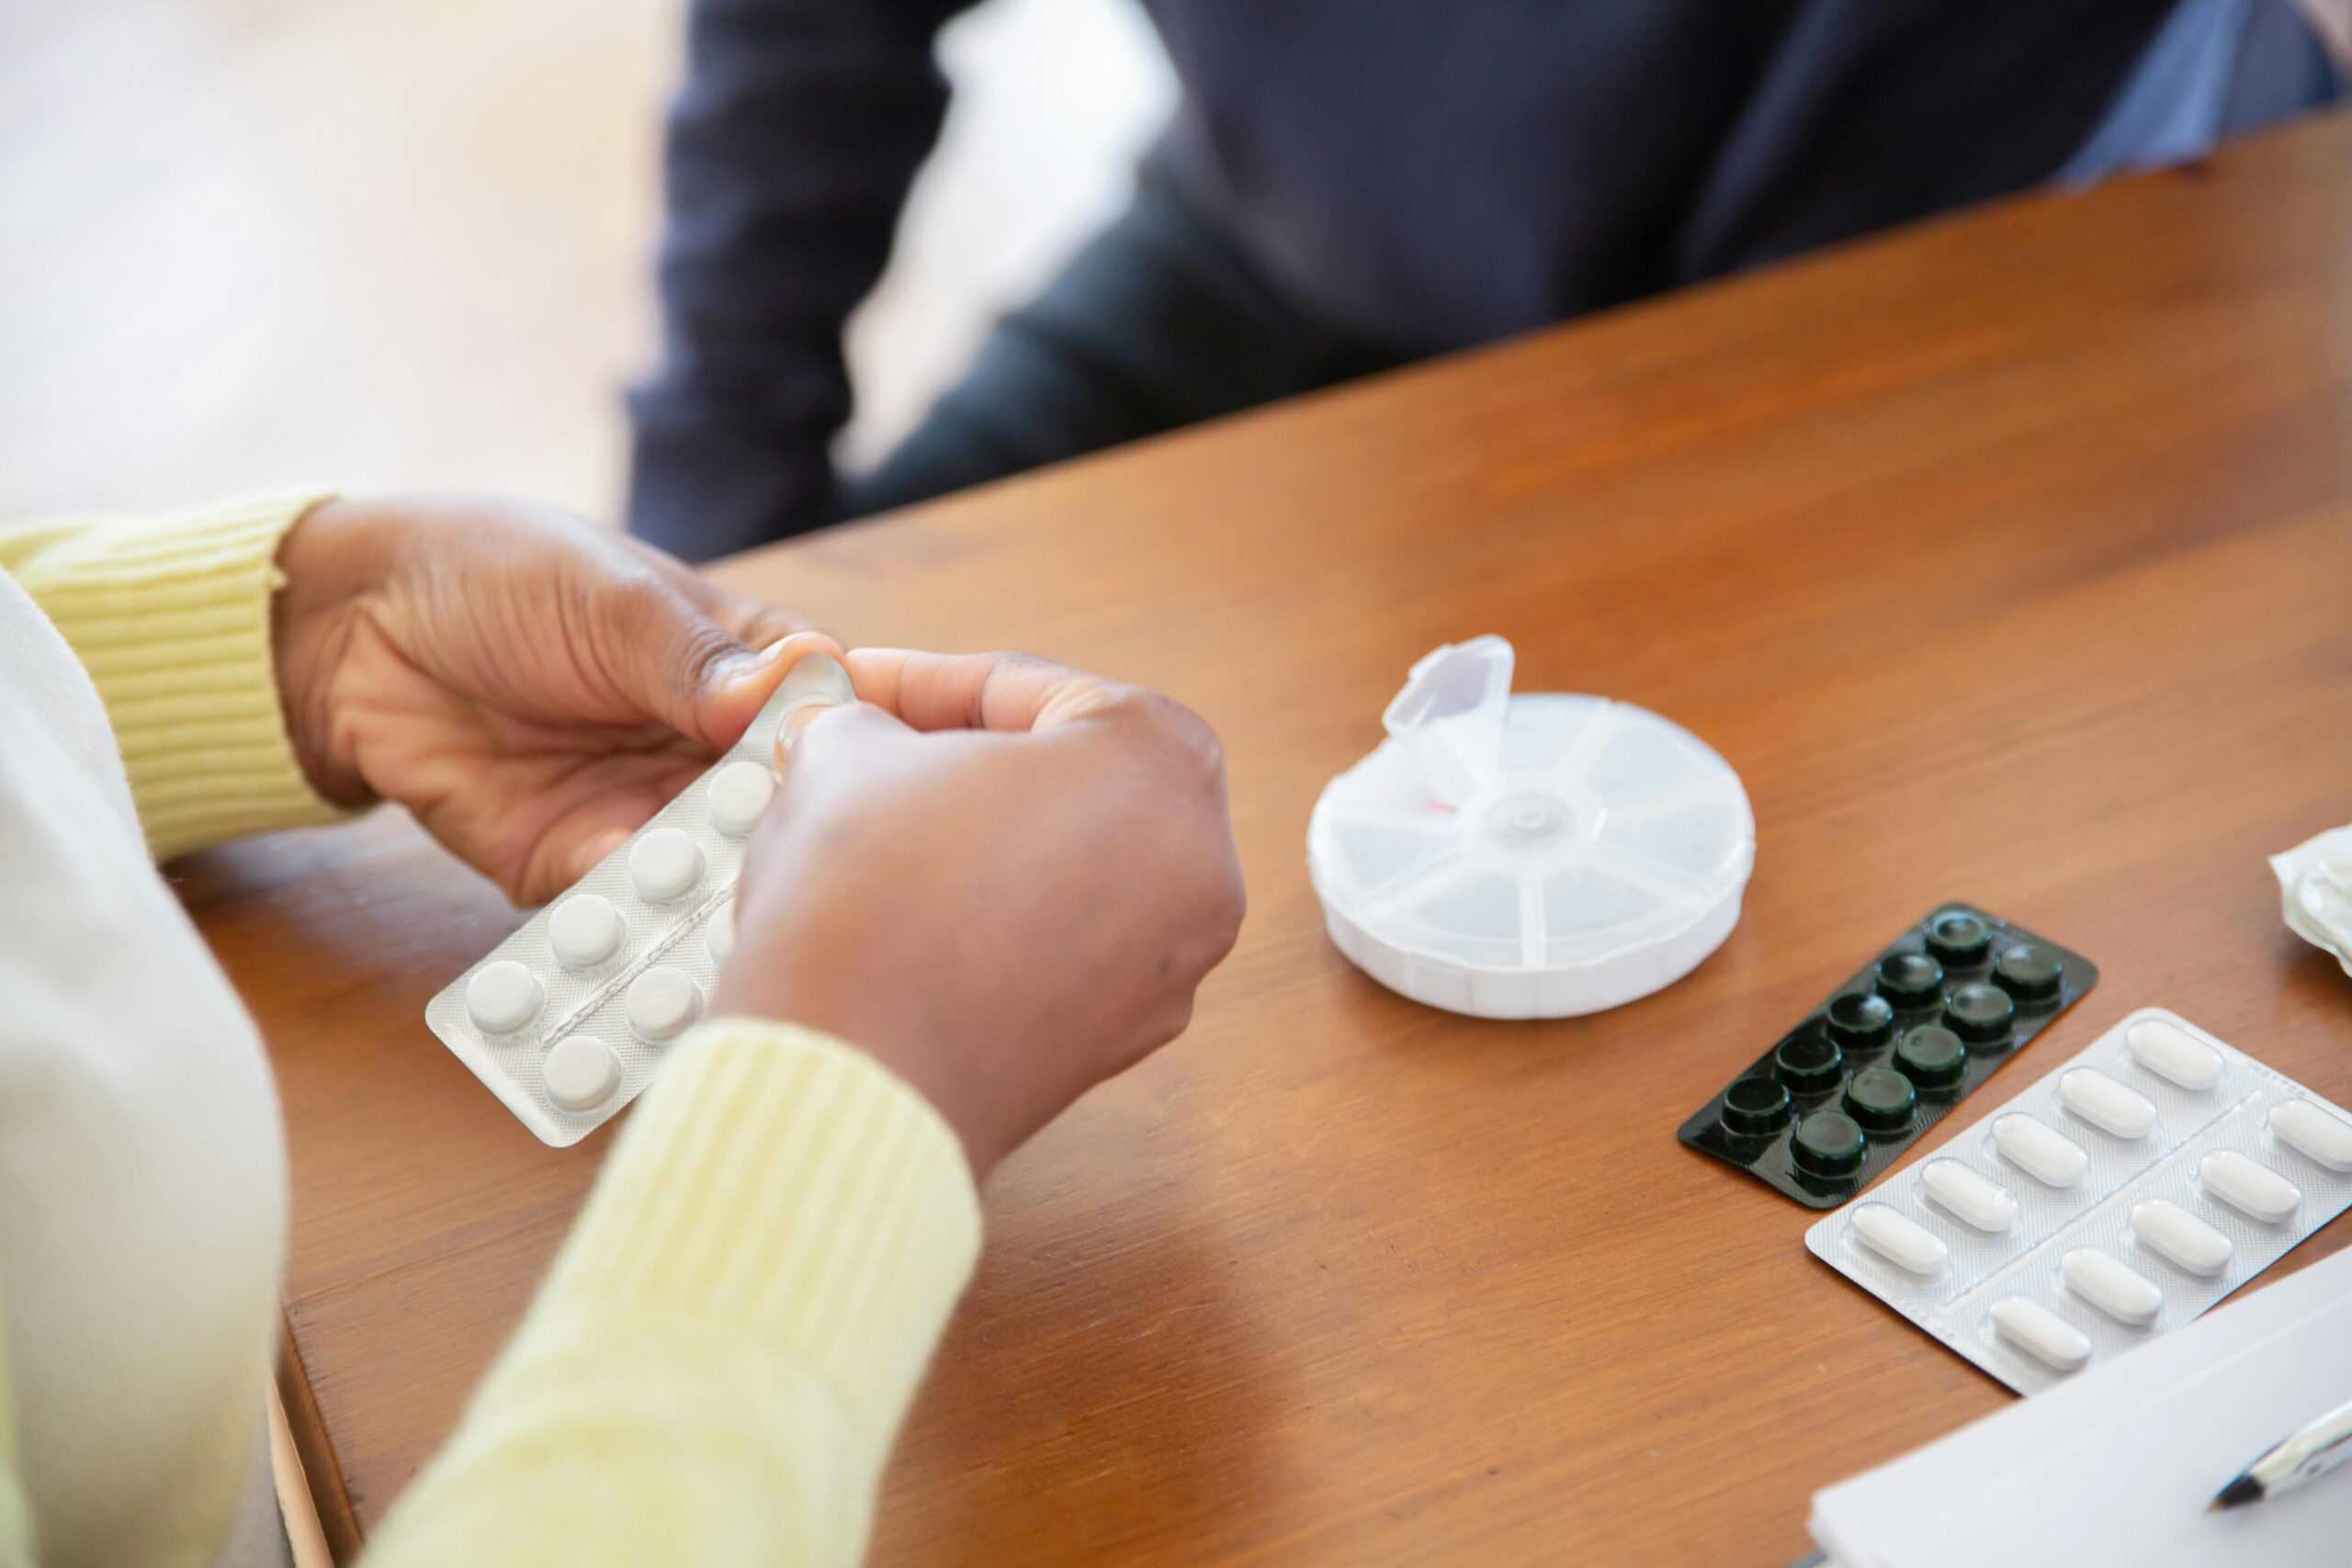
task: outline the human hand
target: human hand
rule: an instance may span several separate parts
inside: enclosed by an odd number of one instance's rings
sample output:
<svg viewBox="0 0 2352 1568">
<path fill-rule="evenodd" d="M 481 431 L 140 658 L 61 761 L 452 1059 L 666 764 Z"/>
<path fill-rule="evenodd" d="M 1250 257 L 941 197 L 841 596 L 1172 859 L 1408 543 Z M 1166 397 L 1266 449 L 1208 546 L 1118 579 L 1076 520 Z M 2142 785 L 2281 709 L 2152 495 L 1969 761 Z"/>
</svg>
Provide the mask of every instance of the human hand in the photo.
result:
<svg viewBox="0 0 2352 1568">
<path fill-rule="evenodd" d="M 782 611 L 727 595 L 662 553 L 546 505 L 489 497 L 421 497 L 322 502 L 288 533 L 277 557 L 288 580 L 273 604 L 275 661 L 289 736 L 306 774 L 323 796 L 348 806 L 377 796 L 406 806 L 433 835 L 524 903 L 544 900 L 579 878 L 735 742 L 801 650 L 838 647 L 804 625 Z"/>
<path fill-rule="evenodd" d="M 854 707 L 813 711 L 779 741 L 784 782 L 752 844 L 736 896 L 736 948 L 714 997 L 714 1013 L 780 1018 L 825 1031 L 868 1051 L 934 1105 L 959 1134 L 977 1178 L 1086 1090 L 1178 1035 L 1189 1021 L 1195 987 L 1235 942 L 1245 897 L 1227 814 L 1221 752 L 1210 729 L 1185 707 L 1147 692 L 1020 656 L 954 657 L 865 649 L 845 658 L 863 701 Z"/>
</svg>

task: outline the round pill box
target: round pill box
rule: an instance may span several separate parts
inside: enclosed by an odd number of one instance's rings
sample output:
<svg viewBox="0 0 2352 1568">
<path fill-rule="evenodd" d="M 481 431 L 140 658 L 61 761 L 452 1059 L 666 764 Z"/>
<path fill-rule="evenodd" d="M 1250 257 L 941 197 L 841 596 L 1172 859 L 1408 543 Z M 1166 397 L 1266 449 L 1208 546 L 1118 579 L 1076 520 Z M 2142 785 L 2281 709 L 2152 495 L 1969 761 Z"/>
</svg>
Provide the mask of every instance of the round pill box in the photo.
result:
<svg viewBox="0 0 2352 1568">
<path fill-rule="evenodd" d="M 1754 816 L 1736 773 L 1697 737 L 1645 708 L 1593 695 L 1510 693 L 1513 649 L 1492 635 L 1439 649 L 1418 663 L 1383 719 L 1390 739 L 1326 787 L 1309 822 L 1308 866 L 1336 945 L 1375 979 L 1409 998 L 1453 1011 L 1489 1018 L 1553 1018 L 1600 1011 L 1644 997 L 1683 976 L 1720 945 L 1736 923 L 1754 856 Z"/>
</svg>

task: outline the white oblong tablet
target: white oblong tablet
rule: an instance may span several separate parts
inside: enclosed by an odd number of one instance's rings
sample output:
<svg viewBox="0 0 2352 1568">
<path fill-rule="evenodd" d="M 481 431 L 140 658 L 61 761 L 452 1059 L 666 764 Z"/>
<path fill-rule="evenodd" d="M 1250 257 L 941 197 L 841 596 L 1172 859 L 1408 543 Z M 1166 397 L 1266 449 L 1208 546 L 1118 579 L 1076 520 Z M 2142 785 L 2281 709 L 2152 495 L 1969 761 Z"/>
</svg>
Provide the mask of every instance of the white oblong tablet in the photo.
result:
<svg viewBox="0 0 2352 1568">
<path fill-rule="evenodd" d="M 627 931 L 620 913 L 609 899 L 595 894 L 575 894 L 556 906 L 549 915 L 547 930 L 551 950 L 560 964 L 574 969 L 592 968 L 605 962 L 620 951 Z"/>
<path fill-rule="evenodd" d="M 625 999 L 625 1011 L 631 1030 L 648 1043 L 659 1043 L 676 1037 L 694 1022 L 702 1004 L 699 991 L 692 979 L 675 967 L 662 965 L 648 969 L 629 984 Z"/>
<path fill-rule="evenodd" d="M 2134 1238 L 2182 1269 L 2201 1276 L 2214 1276 L 2227 1268 L 2234 1252 L 2233 1243 L 2225 1234 L 2167 1199 L 2147 1199 L 2134 1205 L 2129 1217 Z"/>
<path fill-rule="evenodd" d="M 1996 1300 L 1987 1311 L 1998 1334 L 2057 1371 L 2066 1373 L 2078 1370 L 2089 1360 L 2091 1347 L 2086 1336 L 2057 1314 L 2029 1298 L 2012 1295 Z"/>
<path fill-rule="evenodd" d="M 2088 1167 L 2088 1155 L 2081 1146 L 2029 1114 L 2011 1112 L 1996 1118 L 1991 1127 L 1996 1149 L 2007 1159 L 2048 1187 L 2070 1188 L 2080 1184 Z"/>
<path fill-rule="evenodd" d="M 703 852 L 683 829 L 667 826 L 649 832 L 638 840 L 629 852 L 628 868 L 633 886 L 641 897 L 652 902 L 669 902 L 684 897 L 700 884 L 707 865 Z"/>
<path fill-rule="evenodd" d="M 2078 1067 L 2063 1074 L 2058 1085 L 2061 1100 L 2070 1111 L 2114 1136 L 2131 1141 L 2144 1137 L 2155 1126 L 2156 1107 L 2147 1098 L 2096 1068 Z"/>
<path fill-rule="evenodd" d="M 723 966 L 734 951 L 736 936 L 733 898 L 729 898 L 713 911 L 705 928 L 705 943 L 714 962 Z"/>
<path fill-rule="evenodd" d="M 2220 1081 L 2223 1063 L 2220 1054 L 2167 1021 L 2151 1018 L 2132 1025 L 2126 1034 L 2125 1047 L 2136 1064 L 2182 1088 L 2198 1091 L 2209 1089 Z"/>
<path fill-rule="evenodd" d="M 481 967 L 469 981 L 466 992 L 467 1010 L 472 1021 L 484 1033 L 509 1036 L 522 1031 L 537 1017 L 544 1001 L 544 988 L 537 977 L 521 963 L 501 959 Z"/>
<path fill-rule="evenodd" d="M 606 1101 L 619 1086 L 622 1075 L 618 1058 L 609 1046 L 591 1037 L 574 1033 L 552 1046 L 543 1063 L 543 1082 L 550 1098 L 560 1108 L 578 1111 L 594 1109 Z"/>
<path fill-rule="evenodd" d="M 2352 1123 L 2311 1101 L 2301 1099 L 2282 1103 L 2270 1111 L 2268 1121 L 2273 1133 L 2295 1150 L 2327 1168 L 2338 1172 L 2352 1171 Z"/>
<path fill-rule="evenodd" d="M 709 787 L 708 807 L 713 825 L 730 837 L 743 838 L 752 831 L 775 792 L 775 776 L 765 767 L 754 761 L 740 760 L 721 767 L 713 777 Z"/>
<path fill-rule="evenodd" d="M 2020 1209 L 2015 1193 L 1949 1156 L 1928 1161 L 1920 1170 L 1920 1183 L 1938 1204 L 1973 1228 L 1986 1234 L 2002 1234 L 2014 1227 Z"/>
<path fill-rule="evenodd" d="M 1872 1201 L 1857 1207 L 1849 1222 L 1856 1235 L 1874 1251 L 1910 1272 L 1925 1276 L 1939 1272 L 1949 1256 L 1948 1247 L 1939 1237 L 1886 1204 Z"/>
<path fill-rule="evenodd" d="M 2299 1208 L 2301 1193 L 2294 1184 L 2258 1162 L 2237 1151 L 2222 1150 L 2206 1155 L 2199 1164 L 2199 1180 L 2207 1194 L 2259 1221 L 2274 1224 L 2286 1220 Z"/>
<path fill-rule="evenodd" d="M 2089 1247 L 2068 1251 L 2061 1261 L 2061 1271 L 2068 1288 L 2117 1321 L 2133 1326 L 2145 1325 L 2161 1312 L 2164 1298 L 2161 1287 L 2104 1251 Z"/>
</svg>

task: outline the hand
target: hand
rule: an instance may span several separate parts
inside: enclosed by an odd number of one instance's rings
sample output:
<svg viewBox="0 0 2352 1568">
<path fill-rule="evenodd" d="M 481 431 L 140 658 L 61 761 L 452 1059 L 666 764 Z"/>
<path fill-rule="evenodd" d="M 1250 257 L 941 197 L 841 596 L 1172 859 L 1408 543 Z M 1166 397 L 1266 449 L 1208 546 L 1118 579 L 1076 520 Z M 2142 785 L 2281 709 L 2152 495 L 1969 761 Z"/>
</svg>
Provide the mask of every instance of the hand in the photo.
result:
<svg viewBox="0 0 2352 1568">
<path fill-rule="evenodd" d="M 1228 821 L 1221 752 L 1209 728 L 1187 709 L 1146 692 L 1019 656 L 948 657 L 868 649 L 846 658 L 863 703 L 824 711 L 781 740 L 784 783 L 752 845 L 736 898 L 737 948 L 714 998 L 714 1012 L 786 1019 L 823 1030 L 871 1053 L 940 1109 L 978 1176 L 1081 1094 L 1176 1036 L 1189 1021 L 1195 987 L 1233 945 L 1244 910 L 1244 891 Z"/>
<path fill-rule="evenodd" d="M 542 901 L 574 882 L 735 741 L 804 647 L 837 648 L 820 635 L 782 642 L 804 625 L 780 611 L 729 596 L 662 553 L 551 507 L 507 500 L 448 497 L 321 503 L 292 528 L 277 554 L 288 581 L 274 603 L 274 655 L 291 742 L 313 787 L 343 805 L 378 797 L 405 805 L 435 837 L 523 902 Z"/>
</svg>

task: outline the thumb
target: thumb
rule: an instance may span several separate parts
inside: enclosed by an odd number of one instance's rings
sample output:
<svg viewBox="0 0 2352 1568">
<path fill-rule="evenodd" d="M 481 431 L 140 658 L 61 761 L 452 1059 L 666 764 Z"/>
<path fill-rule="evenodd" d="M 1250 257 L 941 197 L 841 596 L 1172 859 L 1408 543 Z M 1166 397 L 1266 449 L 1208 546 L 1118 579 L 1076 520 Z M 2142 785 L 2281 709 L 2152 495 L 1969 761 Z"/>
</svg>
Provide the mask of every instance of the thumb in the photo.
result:
<svg viewBox="0 0 2352 1568">
<path fill-rule="evenodd" d="M 732 745 L 741 737 L 793 669 L 810 653 L 823 653 L 839 661 L 844 653 L 835 638 L 816 631 L 793 633 L 740 658 L 706 660 L 699 670 L 694 709 L 697 738 L 718 750 Z"/>
<path fill-rule="evenodd" d="M 560 562 L 580 603 L 577 619 L 567 614 L 559 625 L 565 633 L 585 630 L 588 649 L 609 690 L 639 713 L 716 751 L 736 742 L 795 661 L 812 648 L 840 657 L 840 645 L 794 616 L 730 593 L 649 545 L 581 525 L 596 547 Z"/>
<path fill-rule="evenodd" d="M 894 716 L 873 705 L 863 702 L 842 706 L 816 705 L 802 708 L 789 716 L 778 730 L 775 742 L 776 761 L 780 771 L 839 768 L 875 749 L 912 736 L 914 731 Z"/>
<path fill-rule="evenodd" d="M 840 646 L 822 633 L 803 632 L 779 637 L 758 649 L 746 645 L 677 584 L 660 581 L 649 590 L 607 596 L 594 622 L 599 662 L 614 688 L 644 715 L 715 750 L 733 745 L 796 661 L 811 650 L 841 657 Z"/>
</svg>

